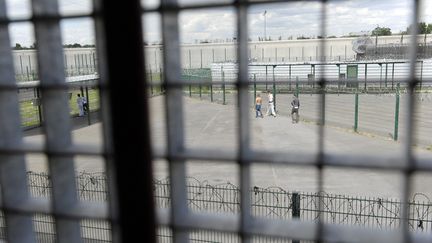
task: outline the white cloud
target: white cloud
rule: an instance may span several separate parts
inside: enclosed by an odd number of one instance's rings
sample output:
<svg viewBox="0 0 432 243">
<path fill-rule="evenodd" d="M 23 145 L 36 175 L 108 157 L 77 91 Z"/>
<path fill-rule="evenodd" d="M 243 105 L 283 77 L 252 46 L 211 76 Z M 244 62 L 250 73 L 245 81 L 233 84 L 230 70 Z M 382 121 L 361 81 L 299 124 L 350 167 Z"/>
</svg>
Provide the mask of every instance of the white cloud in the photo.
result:
<svg viewBox="0 0 432 243">
<path fill-rule="evenodd" d="M 370 31 L 378 25 L 391 28 L 394 33 L 405 29 L 409 25 L 411 10 L 411 0 L 361 0 L 357 1 L 329 1 L 327 8 L 327 35 L 345 35 L 351 32 Z M 298 2 L 294 3 L 285 3 L 251 6 L 249 10 L 249 36 L 254 40 L 264 35 L 264 11 L 267 11 L 266 20 L 266 34 L 274 39 L 281 36 L 285 39 L 290 36 L 296 37 L 300 35 L 311 36 L 320 35 L 321 10 L 322 6 L 319 2 Z M 213 39 L 232 39 L 236 34 L 236 26 L 235 11 L 231 8 L 206 10 L 202 9 L 185 11 L 180 13 L 179 25 L 182 42 L 192 43 L 196 40 Z M 93 24 L 88 21 L 71 21 L 63 26 L 63 43 L 75 43 L 90 44 L 94 42 Z M 153 42 L 162 40 L 160 30 L 161 26 L 159 13 L 147 13 L 143 19 L 146 41 Z M 62 14 L 72 14 L 80 12 L 88 13 L 92 7 L 91 0 L 60 0 L 59 4 Z M 7 0 L 9 16 L 14 18 L 30 16 L 31 8 L 29 0 Z M 33 34 L 30 27 L 21 24 L 10 26 L 11 42 L 28 43 L 33 43 Z M 432 16 L 427 14 L 432 12 L 432 1 L 423 1 L 421 21 L 432 23 Z M 160 0 L 142 0 L 143 6 L 155 8 L 160 4 Z M 180 4 L 185 4 L 209 2 L 218 2 L 219 0 L 179 0 Z M 233 0 L 220 0 L 226 2 Z"/>
</svg>

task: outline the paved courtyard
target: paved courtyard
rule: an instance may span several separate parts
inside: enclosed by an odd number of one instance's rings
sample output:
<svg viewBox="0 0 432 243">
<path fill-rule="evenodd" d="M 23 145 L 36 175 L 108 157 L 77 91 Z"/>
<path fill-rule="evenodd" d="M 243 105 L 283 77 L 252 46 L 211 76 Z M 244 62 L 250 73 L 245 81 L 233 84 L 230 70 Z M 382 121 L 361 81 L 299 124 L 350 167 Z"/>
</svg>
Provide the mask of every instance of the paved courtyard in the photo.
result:
<svg viewBox="0 0 432 243">
<path fill-rule="evenodd" d="M 207 101 L 184 97 L 184 121 L 186 146 L 190 148 L 201 148 L 212 149 L 226 153 L 235 153 L 238 145 L 237 131 L 238 127 L 236 106 L 211 103 Z M 250 116 L 251 124 L 250 134 L 252 148 L 258 151 L 293 153 L 317 154 L 318 148 L 318 127 L 314 122 L 304 121 L 292 125 L 290 117 L 282 112 L 278 117 L 255 118 L 254 112 L 251 108 Z M 400 197 L 402 178 L 399 173 L 377 170 L 363 170 L 342 168 L 324 167 L 324 192 L 356 196 L 364 196 L 394 198 Z M 395 156 L 402 155 L 402 144 L 381 136 L 372 136 L 368 133 L 360 134 L 355 133 L 350 129 L 330 125 L 325 128 L 324 146 L 326 152 L 336 154 L 378 154 L 384 156 Z M 260 187 L 280 187 L 289 191 L 314 192 L 318 190 L 318 172 L 315 167 L 295 166 L 286 166 L 261 163 L 252 165 L 252 185 Z M 207 181 L 211 184 L 233 183 L 238 184 L 238 167 L 235 161 L 227 162 L 187 161 L 187 175 L 200 181 Z M 166 141 L 164 102 L 164 96 L 159 96 L 151 99 L 151 133 L 154 148 L 163 149 Z M 101 123 L 89 126 L 72 131 L 75 143 L 88 144 L 92 146 L 102 146 Z M 77 172 L 104 172 L 102 157 L 77 156 L 75 160 Z M 427 173 L 413 175 L 414 187 L 412 191 L 422 193 L 432 200 L 432 190 L 429 185 L 432 181 L 432 176 Z M 46 158 L 42 155 L 27 155 L 28 169 L 37 172 L 46 171 Z M 162 179 L 167 177 L 167 166 L 166 161 L 154 161 L 155 179 Z M 432 151 L 416 147 L 415 152 L 416 156 L 429 158 L 432 164 Z M 26 140 L 43 143 L 43 136 L 40 135 L 26 136 Z"/>
</svg>

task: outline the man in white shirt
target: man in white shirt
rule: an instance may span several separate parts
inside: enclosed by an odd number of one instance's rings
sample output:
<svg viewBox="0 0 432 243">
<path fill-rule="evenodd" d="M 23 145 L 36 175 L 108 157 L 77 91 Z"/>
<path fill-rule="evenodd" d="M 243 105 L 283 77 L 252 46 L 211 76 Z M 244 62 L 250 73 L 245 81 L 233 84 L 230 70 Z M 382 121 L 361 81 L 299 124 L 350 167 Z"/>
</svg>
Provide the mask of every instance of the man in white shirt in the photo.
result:
<svg viewBox="0 0 432 243">
<path fill-rule="evenodd" d="M 79 112 L 79 116 L 84 116 L 84 107 L 83 109 L 84 103 L 83 99 L 80 94 L 77 94 L 77 103 Z"/>
<path fill-rule="evenodd" d="M 275 117 L 276 117 L 276 115 L 274 107 L 274 99 L 273 95 L 270 90 L 267 91 L 268 97 L 268 104 L 267 111 L 266 115 L 268 116 L 271 115 Z"/>
</svg>

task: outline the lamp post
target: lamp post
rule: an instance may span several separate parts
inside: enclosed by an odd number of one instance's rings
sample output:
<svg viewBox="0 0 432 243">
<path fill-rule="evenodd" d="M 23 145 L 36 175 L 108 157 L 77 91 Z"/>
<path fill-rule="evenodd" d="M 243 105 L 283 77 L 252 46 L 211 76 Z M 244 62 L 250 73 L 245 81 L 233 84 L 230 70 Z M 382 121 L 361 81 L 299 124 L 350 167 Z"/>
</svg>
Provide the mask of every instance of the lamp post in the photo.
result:
<svg viewBox="0 0 432 243">
<path fill-rule="evenodd" d="M 264 18 L 264 41 L 268 40 L 266 38 L 266 17 L 267 11 L 265 10 L 263 14 Z"/>
</svg>

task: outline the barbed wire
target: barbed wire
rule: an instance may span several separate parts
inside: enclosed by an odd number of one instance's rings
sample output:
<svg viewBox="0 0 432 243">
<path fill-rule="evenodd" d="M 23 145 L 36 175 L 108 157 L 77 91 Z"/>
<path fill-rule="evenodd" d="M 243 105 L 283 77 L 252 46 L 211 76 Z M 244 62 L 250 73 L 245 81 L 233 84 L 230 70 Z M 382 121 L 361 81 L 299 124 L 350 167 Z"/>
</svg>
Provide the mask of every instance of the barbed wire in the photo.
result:
<svg viewBox="0 0 432 243">
<path fill-rule="evenodd" d="M 320 217 L 324 222 L 336 224 L 356 225 L 384 229 L 398 228 L 401 224 L 402 210 L 404 206 L 400 200 L 394 199 L 356 197 L 330 194 L 325 192 L 317 193 L 303 193 L 291 192 L 280 187 L 261 187 L 255 186 L 250 189 L 251 194 L 252 212 L 253 216 L 266 217 L 274 219 L 292 219 L 294 214 L 299 215 L 301 220 L 317 221 Z M 187 177 L 186 180 L 189 209 L 199 211 L 208 211 L 218 213 L 238 214 L 240 210 L 240 188 L 230 182 L 213 184 L 206 180 L 201 181 L 193 177 Z M 407 209 L 409 213 L 409 227 L 415 231 L 432 231 L 432 203 L 429 197 L 423 193 L 415 193 L 408 201 Z M 106 201 L 108 193 L 106 184 L 107 180 L 104 173 L 93 173 L 83 172 L 77 175 L 77 192 L 82 200 L 99 201 Z M 30 190 L 33 196 L 49 197 L 51 192 L 51 184 L 49 174 L 28 172 Z M 163 208 L 171 207 L 170 182 L 168 178 L 154 180 L 153 187 L 156 205 Z M 294 196 L 300 201 L 300 209 L 293 208 Z M 322 210 L 319 209 L 322 204 Z"/>
</svg>

